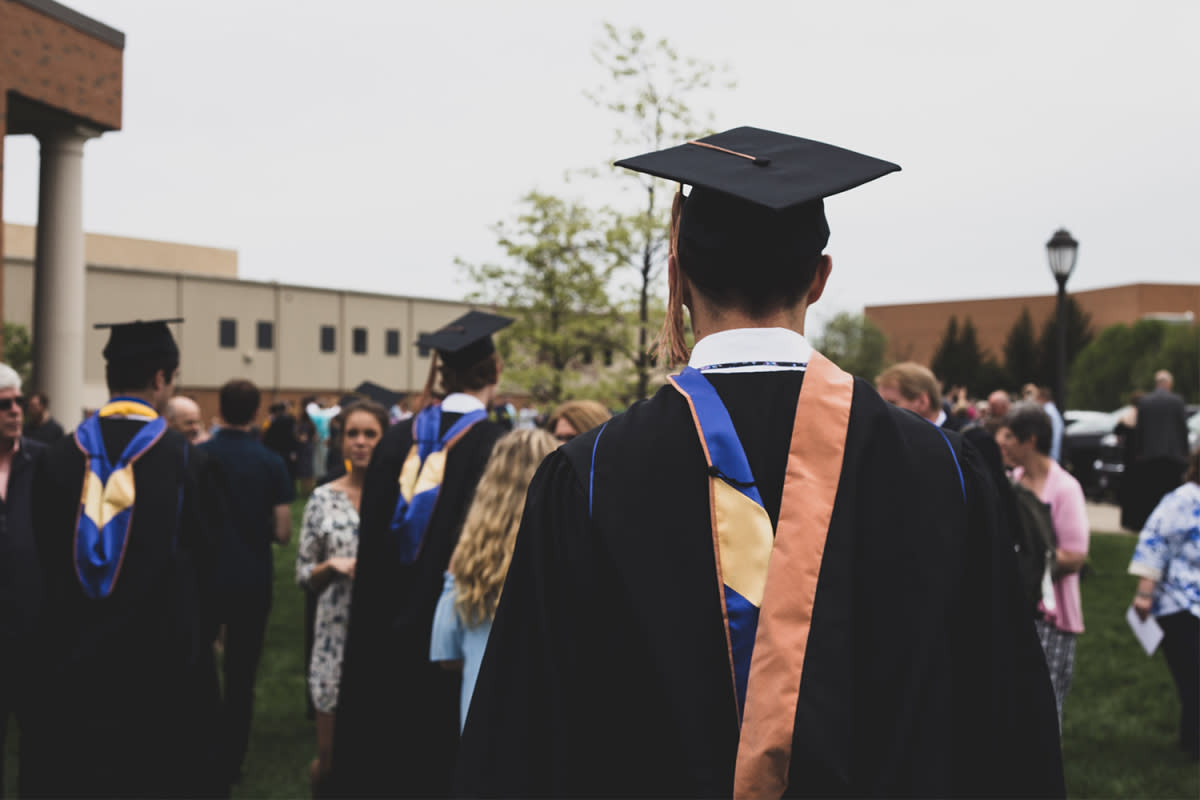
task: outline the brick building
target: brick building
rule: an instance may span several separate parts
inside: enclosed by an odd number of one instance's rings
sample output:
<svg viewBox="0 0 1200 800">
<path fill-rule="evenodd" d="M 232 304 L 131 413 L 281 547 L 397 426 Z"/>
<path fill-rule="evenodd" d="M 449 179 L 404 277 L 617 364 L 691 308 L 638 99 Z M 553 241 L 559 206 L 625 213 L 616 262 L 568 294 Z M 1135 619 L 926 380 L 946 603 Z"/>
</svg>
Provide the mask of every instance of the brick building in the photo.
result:
<svg viewBox="0 0 1200 800">
<path fill-rule="evenodd" d="M 82 218 L 82 183 L 84 144 L 90 139 L 121 128 L 124 34 L 51 0 L 0 0 L 0 217 L 3 211 L 3 141 L 7 135 L 34 135 L 40 143 L 36 261 L 33 278 L 34 330 L 34 367 L 41 387 L 60 400 L 64 409 L 83 406 L 81 379 L 84 372 L 85 269 Z M 3 304 L 3 277 L 0 273 L 0 300 Z M 6 249 L 0 232 L 0 253 Z"/>
<path fill-rule="evenodd" d="M 888 338 L 889 358 L 896 361 L 913 360 L 929 365 L 944 334 L 950 317 L 956 317 L 961 325 L 968 317 L 975 326 L 981 351 L 1003 362 L 1003 344 L 1023 308 L 1028 308 L 1037 332 L 1046 319 L 1056 312 L 1056 296 L 1047 295 L 869 306 L 865 308 L 865 316 L 881 328 Z M 1069 293 L 1090 316 L 1094 332 L 1117 323 L 1131 324 L 1143 318 L 1158 315 L 1183 316 L 1190 313 L 1193 320 L 1200 320 L 1200 284 L 1136 283 Z"/>
</svg>

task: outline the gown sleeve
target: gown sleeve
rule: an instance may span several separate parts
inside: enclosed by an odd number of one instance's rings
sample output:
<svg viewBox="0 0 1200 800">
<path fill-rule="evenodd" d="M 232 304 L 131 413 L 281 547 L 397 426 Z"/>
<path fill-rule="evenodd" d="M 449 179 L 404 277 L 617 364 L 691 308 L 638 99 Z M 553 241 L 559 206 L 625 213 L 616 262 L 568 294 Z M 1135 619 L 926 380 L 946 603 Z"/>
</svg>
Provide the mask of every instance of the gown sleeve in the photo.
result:
<svg viewBox="0 0 1200 800">
<path fill-rule="evenodd" d="M 580 568 L 570 569 L 568 565 L 588 562 L 581 546 L 591 525 L 581 482 L 565 457 L 558 451 L 546 458 L 531 483 L 514 553 L 480 671 L 461 742 L 454 789 L 460 796 L 559 796 L 577 793 L 568 783 L 571 767 L 571 731 L 567 720 L 577 719 L 574 710 L 580 678 L 576 628 L 580 628 L 578 608 L 585 603 L 587 588 Z"/>
<path fill-rule="evenodd" d="M 953 658 L 958 662 L 954 674 L 967 676 L 955 684 L 953 702 L 961 751 L 955 754 L 955 796 L 987 795 L 1065 797 L 1056 707 L 1045 660 L 1030 614 L 1022 604 L 1019 577 L 1010 534 L 997 524 L 998 497 L 981 454 L 968 442 L 964 442 L 962 466 L 968 506 L 968 540 Z"/>
</svg>

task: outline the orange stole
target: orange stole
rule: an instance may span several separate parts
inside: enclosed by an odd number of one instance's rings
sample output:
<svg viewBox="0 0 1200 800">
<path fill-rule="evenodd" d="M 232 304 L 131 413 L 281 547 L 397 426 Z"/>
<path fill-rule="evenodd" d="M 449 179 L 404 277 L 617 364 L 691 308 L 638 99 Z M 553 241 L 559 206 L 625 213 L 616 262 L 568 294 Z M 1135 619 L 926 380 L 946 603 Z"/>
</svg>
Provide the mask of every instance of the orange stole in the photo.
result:
<svg viewBox="0 0 1200 800">
<path fill-rule="evenodd" d="M 806 370 L 797 405 L 779 517 L 752 654 L 745 707 L 736 762 L 733 793 L 735 798 L 781 797 L 787 786 L 797 703 L 820 567 L 841 473 L 853 391 L 853 378 L 814 350 Z"/>
</svg>

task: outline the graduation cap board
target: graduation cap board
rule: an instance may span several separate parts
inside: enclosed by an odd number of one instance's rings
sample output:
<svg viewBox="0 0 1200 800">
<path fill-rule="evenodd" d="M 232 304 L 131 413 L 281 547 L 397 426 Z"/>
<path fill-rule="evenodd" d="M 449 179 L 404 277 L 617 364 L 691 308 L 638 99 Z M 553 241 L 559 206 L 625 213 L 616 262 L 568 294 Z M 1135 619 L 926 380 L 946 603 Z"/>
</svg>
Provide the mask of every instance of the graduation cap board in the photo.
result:
<svg viewBox="0 0 1200 800">
<path fill-rule="evenodd" d="M 824 143 L 752 127 L 740 127 L 669 148 L 617 161 L 614 165 L 692 186 L 703 193 L 710 191 L 737 198 L 765 209 L 780 211 L 835 195 L 900 169 L 896 164 Z"/>
<path fill-rule="evenodd" d="M 367 398 L 389 409 L 403 399 L 404 394 L 390 390 L 376 383 L 369 381 L 363 381 L 354 390 L 354 394 Z"/>
<path fill-rule="evenodd" d="M 94 329 L 106 329 L 110 331 L 109 339 L 103 351 L 103 355 L 107 362 L 159 356 L 178 357 L 179 350 L 167 324 L 183 323 L 183 318 L 169 318 L 167 319 L 145 320 L 117 323 L 99 323 L 94 325 Z"/>
<path fill-rule="evenodd" d="M 437 331 L 419 336 L 416 344 L 420 347 L 435 349 L 446 364 L 456 368 L 470 367 L 496 351 L 491 335 L 513 323 L 513 319 L 480 311 L 471 311 Z"/>
</svg>

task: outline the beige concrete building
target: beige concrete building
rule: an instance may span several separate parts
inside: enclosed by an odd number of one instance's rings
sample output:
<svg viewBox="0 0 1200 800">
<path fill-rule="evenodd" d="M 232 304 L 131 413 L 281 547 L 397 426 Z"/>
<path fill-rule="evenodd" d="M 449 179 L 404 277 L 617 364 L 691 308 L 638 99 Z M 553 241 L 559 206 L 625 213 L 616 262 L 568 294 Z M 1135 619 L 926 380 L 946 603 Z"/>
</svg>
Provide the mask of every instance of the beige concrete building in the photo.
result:
<svg viewBox="0 0 1200 800">
<path fill-rule="evenodd" d="M 84 238 L 86 270 L 83 384 L 81 409 L 66 408 L 51 395 L 55 415 L 65 424 L 75 424 L 84 408 L 95 408 L 107 399 L 102 355 L 106 332 L 92 328 L 96 322 L 182 317 L 186 323 L 172 326 L 182 351 L 180 390 L 198 398 L 207 416 L 217 413 L 216 389 L 231 377 L 246 377 L 264 389 L 264 404 L 274 398 L 297 399 L 309 394 L 336 396 L 368 379 L 397 391 L 420 391 L 429 370 L 429 357 L 415 346 L 418 335 L 434 330 L 473 307 L 465 303 L 243 280 L 238 278 L 237 251 L 128 238 L 88 234 Z M 5 223 L 3 319 L 36 330 L 34 295 L 34 228 Z"/>
</svg>

